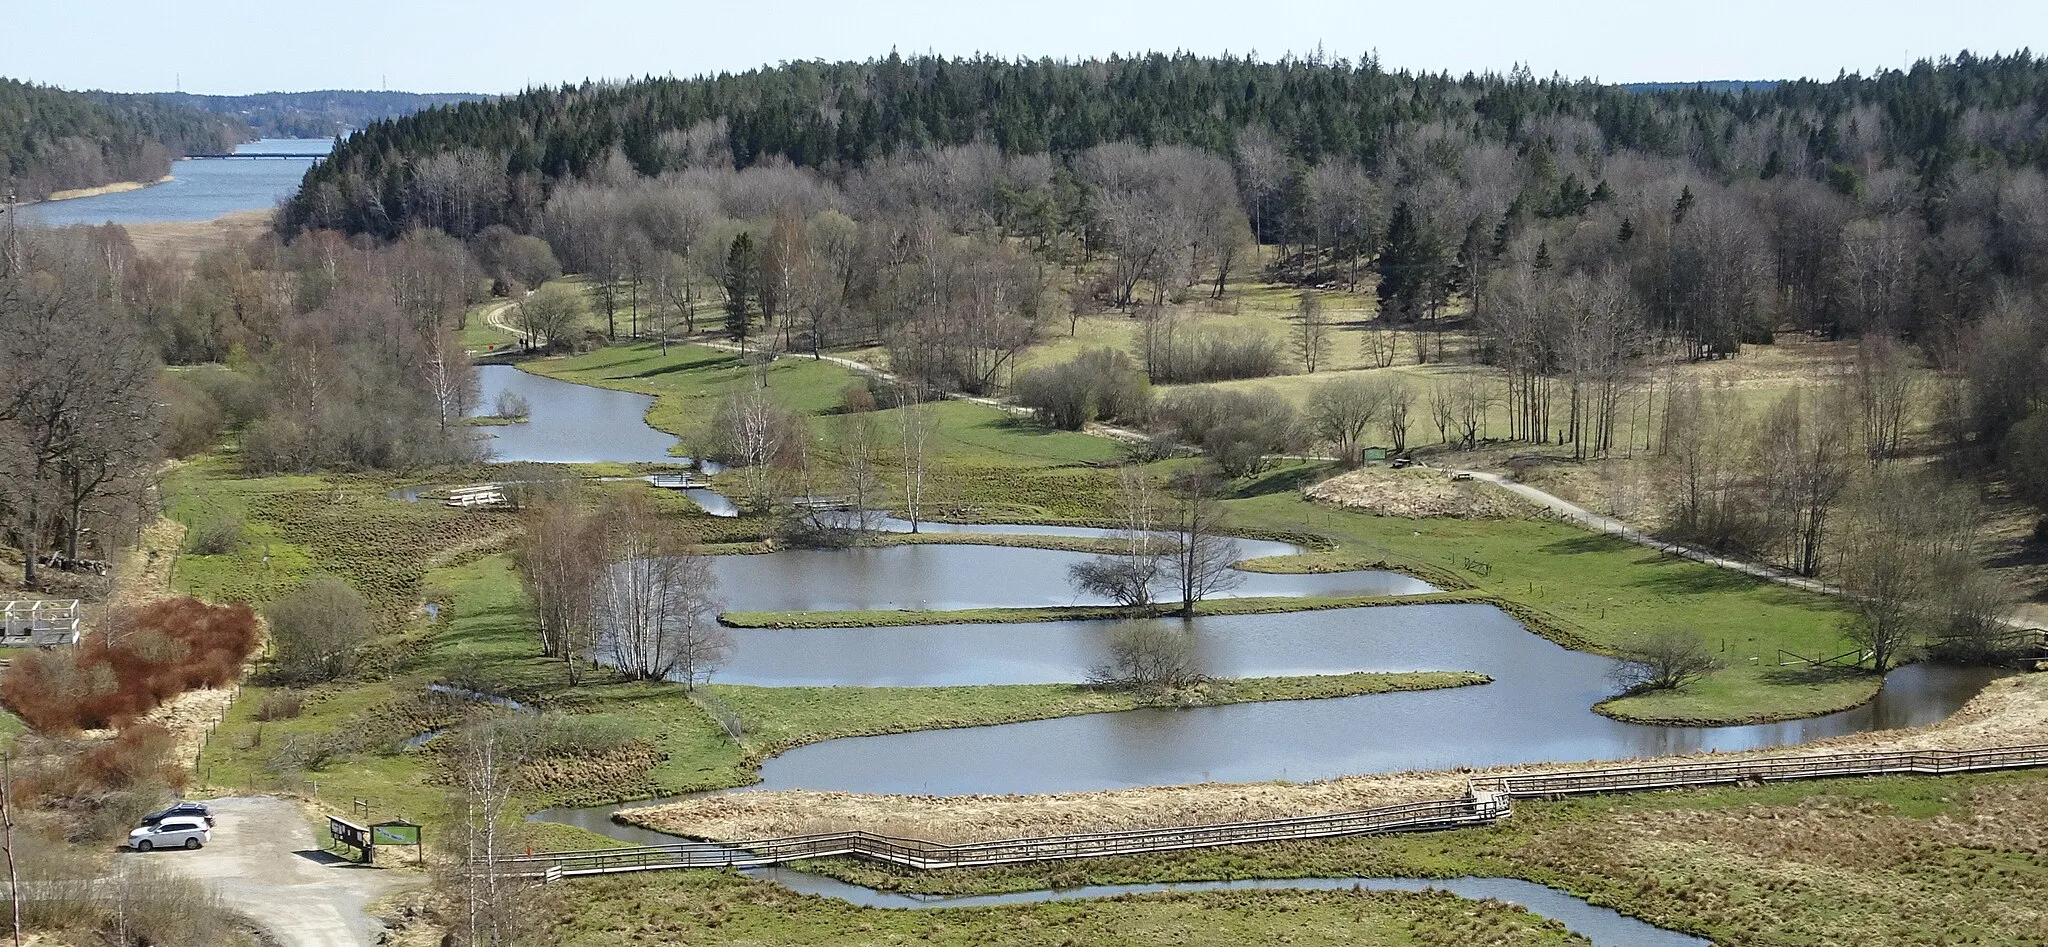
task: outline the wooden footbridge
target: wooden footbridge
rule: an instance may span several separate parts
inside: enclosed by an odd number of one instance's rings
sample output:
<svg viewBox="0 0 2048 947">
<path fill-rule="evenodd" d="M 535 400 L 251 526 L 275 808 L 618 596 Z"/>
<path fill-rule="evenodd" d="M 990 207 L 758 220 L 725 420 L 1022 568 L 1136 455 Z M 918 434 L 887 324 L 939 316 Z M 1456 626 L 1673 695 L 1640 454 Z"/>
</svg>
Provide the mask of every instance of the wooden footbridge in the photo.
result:
<svg viewBox="0 0 2048 947">
<path fill-rule="evenodd" d="M 1884 774 L 1949 774 L 2048 766 L 2048 744 L 1955 751 L 1927 750 L 1770 757 L 1737 760 L 1615 766 L 1581 770 L 1496 776 L 1473 780 L 1465 797 L 1302 817 L 1156 829 L 1001 840 L 952 845 L 859 832 L 797 836 L 730 843 L 688 842 L 658 846 L 544 853 L 500 859 L 495 867 L 509 874 L 553 881 L 563 877 L 684 868 L 753 868 L 822 857 L 849 856 L 919 870 L 992 866 L 1069 859 L 1131 855 L 1264 842 L 1320 839 L 1448 829 L 1490 824 L 1511 817 L 1513 799 Z"/>
</svg>

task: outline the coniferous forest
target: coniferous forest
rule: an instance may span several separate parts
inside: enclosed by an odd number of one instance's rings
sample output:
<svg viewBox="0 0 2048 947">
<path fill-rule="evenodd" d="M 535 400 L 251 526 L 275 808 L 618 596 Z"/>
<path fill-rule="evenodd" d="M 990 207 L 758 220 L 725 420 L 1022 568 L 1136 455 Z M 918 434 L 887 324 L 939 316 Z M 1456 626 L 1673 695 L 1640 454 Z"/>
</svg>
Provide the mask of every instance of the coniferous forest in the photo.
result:
<svg viewBox="0 0 2048 947">
<path fill-rule="evenodd" d="M 115 97 L 73 92 L 0 77 L 0 157 L 0 187 L 10 187 L 20 201 L 39 200 L 58 190 L 95 187 L 121 181 L 151 181 L 168 173 L 171 161 L 187 153 L 227 151 L 246 137 L 246 126 L 233 119 L 201 113 L 146 97 Z"/>
</svg>

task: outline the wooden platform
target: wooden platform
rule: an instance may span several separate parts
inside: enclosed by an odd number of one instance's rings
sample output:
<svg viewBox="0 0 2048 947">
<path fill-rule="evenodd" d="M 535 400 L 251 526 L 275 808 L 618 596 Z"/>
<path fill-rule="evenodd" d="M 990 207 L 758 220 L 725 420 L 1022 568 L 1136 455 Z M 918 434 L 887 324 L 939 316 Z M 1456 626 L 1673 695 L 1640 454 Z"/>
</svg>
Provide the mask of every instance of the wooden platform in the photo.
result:
<svg viewBox="0 0 2048 947">
<path fill-rule="evenodd" d="M 0 646 L 17 647 L 75 645 L 78 641 L 80 633 L 79 602 L 75 600 L 29 600 L 0 603 Z"/>
</svg>

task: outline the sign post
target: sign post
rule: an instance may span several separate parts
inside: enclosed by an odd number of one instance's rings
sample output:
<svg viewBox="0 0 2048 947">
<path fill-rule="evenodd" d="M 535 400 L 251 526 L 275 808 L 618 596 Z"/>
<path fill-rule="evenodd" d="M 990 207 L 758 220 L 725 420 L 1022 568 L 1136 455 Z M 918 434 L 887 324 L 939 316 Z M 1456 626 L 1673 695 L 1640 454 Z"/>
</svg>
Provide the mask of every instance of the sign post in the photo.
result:
<svg viewBox="0 0 2048 947">
<path fill-rule="evenodd" d="M 422 834 L 420 825 L 401 818 L 375 824 L 369 827 L 373 844 L 390 845 L 410 845 L 415 848 L 416 865 L 423 865 Z"/>
<path fill-rule="evenodd" d="M 335 816 L 329 816 L 330 835 L 334 841 L 346 847 L 353 848 L 361 852 L 361 862 L 365 864 L 373 864 L 375 843 L 370 828 Z"/>
</svg>

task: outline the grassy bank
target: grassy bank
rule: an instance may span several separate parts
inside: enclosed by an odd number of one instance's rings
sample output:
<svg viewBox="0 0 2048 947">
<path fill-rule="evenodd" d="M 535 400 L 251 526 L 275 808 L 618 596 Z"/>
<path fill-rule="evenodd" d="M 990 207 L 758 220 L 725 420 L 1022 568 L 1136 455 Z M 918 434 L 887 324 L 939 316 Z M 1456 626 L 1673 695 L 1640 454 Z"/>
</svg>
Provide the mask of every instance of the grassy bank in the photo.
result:
<svg viewBox="0 0 2048 947">
<path fill-rule="evenodd" d="M 1500 945 L 1514 947 L 1583 943 L 1558 925 L 1499 902 L 1473 902 L 1438 893 L 1282 892 L 1222 892 L 1187 895 L 1156 895 L 1067 903 L 911 911 L 862 908 L 827 899 L 795 894 L 774 884 L 728 873 L 675 871 L 577 880 L 559 887 L 559 895 L 575 909 L 552 913 L 544 935 L 549 943 L 595 947 L 638 942 L 712 942 L 769 945 L 928 943 L 938 945 L 1184 945 L 1208 947 L 1280 943 L 1299 945 Z"/>
<path fill-rule="evenodd" d="M 1186 707 L 1283 700 L 1317 699 L 1478 685 L 1491 681 L 1486 675 L 1469 672 L 1402 672 L 1271 678 L 1224 679 L 1164 694 L 1146 694 L 1069 684 L 1038 684 L 917 688 L 708 686 L 706 696 L 737 713 L 748 726 L 741 740 L 750 764 L 797 746 L 839 738 L 943 728 L 982 726 L 1096 713 L 1125 711 L 1149 706 Z"/>
<path fill-rule="evenodd" d="M 1861 703 L 1877 691 L 1877 678 L 1860 673 L 1818 674 L 1779 666 L 1780 650 L 1813 657 L 1849 650 L 1840 627 L 1846 613 L 1831 599 L 1676 557 L 1550 520 L 1398 519 L 1313 504 L 1301 498 L 1299 489 L 1328 475 L 1326 466 L 1294 462 L 1246 483 L 1228 504 L 1240 526 L 1322 534 L 1336 543 L 1336 550 L 1299 557 L 1308 563 L 1374 561 L 1419 575 L 1448 572 L 1477 594 L 1494 598 L 1532 629 L 1570 646 L 1607 652 L 1660 627 L 1692 627 L 1704 634 L 1726 667 L 1684 692 L 1632 696 L 1603 704 L 1603 711 L 1629 718 L 1696 723 L 1728 723 L 1807 716 Z"/>
<path fill-rule="evenodd" d="M 846 859 L 807 866 L 870 887 L 921 893 L 984 893 L 1099 884 L 1269 877 L 1503 875 L 1549 884 L 1663 926 L 1697 933 L 1725 945 L 1852 943 L 2036 944 L 2048 938 L 2048 913 L 2039 896 L 2048 886 L 2038 814 L 2048 803 L 2048 774 L 2026 772 L 1949 777 L 1878 777 L 1589 798 L 1562 802 L 1517 802 L 1514 818 L 1488 828 L 1307 843 L 1277 844 L 1003 868 L 911 874 Z"/>
</svg>

